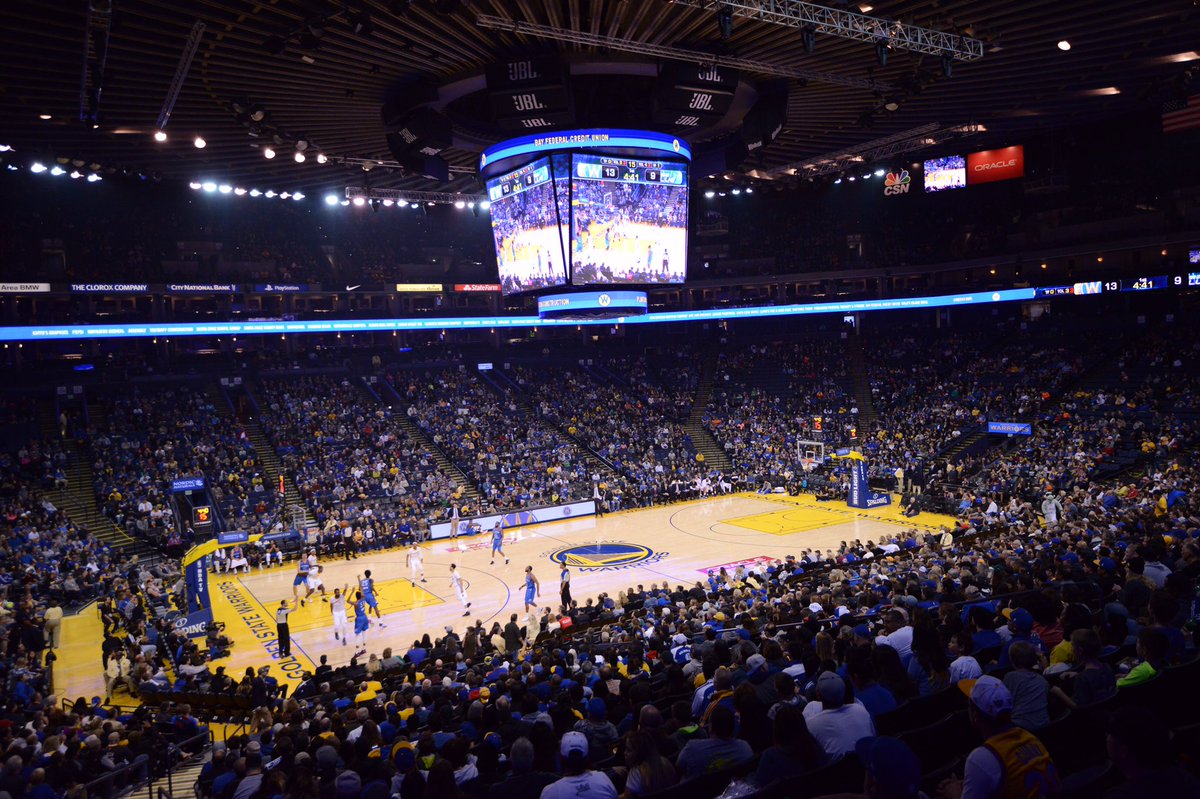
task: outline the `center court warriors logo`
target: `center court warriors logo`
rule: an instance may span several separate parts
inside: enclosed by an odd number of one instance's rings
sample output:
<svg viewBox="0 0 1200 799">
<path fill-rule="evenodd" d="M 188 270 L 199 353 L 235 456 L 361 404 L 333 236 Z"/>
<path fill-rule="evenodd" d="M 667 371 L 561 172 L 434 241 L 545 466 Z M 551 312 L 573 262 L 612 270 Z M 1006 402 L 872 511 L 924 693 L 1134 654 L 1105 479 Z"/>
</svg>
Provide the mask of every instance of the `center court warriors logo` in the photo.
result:
<svg viewBox="0 0 1200 799">
<path fill-rule="evenodd" d="M 557 564 L 585 571 L 594 571 L 617 570 L 660 561 L 669 554 L 665 552 L 656 552 L 645 546 L 620 542 L 607 542 L 603 543 L 572 546 L 556 550 L 548 554 L 549 559 Z"/>
<path fill-rule="evenodd" d="M 890 172 L 886 175 L 885 180 L 884 192 L 885 196 L 893 196 L 908 193 L 911 183 L 911 177 L 907 170 L 903 169 L 898 172 Z"/>
</svg>

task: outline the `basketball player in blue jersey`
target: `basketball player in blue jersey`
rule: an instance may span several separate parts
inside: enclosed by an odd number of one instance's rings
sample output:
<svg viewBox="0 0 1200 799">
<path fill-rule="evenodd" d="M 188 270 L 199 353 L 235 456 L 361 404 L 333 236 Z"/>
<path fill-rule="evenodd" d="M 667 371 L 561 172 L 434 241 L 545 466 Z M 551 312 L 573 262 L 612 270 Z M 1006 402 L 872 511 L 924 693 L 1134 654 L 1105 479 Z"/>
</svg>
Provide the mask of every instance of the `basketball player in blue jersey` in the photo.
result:
<svg viewBox="0 0 1200 799">
<path fill-rule="evenodd" d="M 531 608 L 537 608 L 535 597 L 540 597 L 540 584 L 532 570 L 532 566 L 527 566 L 525 570 L 525 590 L 524 599 L 525 611 L 528 612 Z"/>
<path fill-rule="evenodd" d="M 366 654 L 366 633 L 370 626 L 367 605 L 360 590 L 356 591 L 355 612 L 354 631 L 356 639 L 356 650 L 352 657 L 358 657 Z"/>
<path fill-rule="evenodd" d="M 306 587 L 309 568 L 309 563 L 307 558 L 302 557 L 297 566 L 297 572 L 294 578 L 293 587 L 293 591 L 294 599 L 298 600 L 300 606 L 304 606 L 304 600 L 299 597 L 299 588 Z"/>
<path fill-rule="evenodd" d="M 375 585 L 369 569 L 361 576 L 357 576 L 360 592 L 364 601 L 369 608 L 374 611 L 376 618 L 381 620 L 376 594 Z M 382 628 L 387 626 L 380 621 L 378 625 Z"/>
<path fill-rule="evenodd" d="M 504 557 L 505 566 L 509 564 L 509 559 L 503 551 L 503 526 L 502 521 L 497 521 L 492 530 L 492 559 L 489 565 L 494 565 L 497 553 Z"/>
</svg>

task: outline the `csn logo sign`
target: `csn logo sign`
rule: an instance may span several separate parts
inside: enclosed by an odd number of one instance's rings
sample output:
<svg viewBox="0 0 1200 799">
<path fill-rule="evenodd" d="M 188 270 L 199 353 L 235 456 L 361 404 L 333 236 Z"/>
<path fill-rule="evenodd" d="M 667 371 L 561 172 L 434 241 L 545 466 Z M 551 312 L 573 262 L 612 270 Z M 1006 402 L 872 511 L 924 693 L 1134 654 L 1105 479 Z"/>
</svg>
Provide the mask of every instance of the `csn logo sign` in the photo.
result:
<svg viewBox="0 0 1200 799">
<path fill-rule="evenodd" d="M 894 196 L 908 193 L 911 185 L 911 177 L 907 170 L 903 169 L 896 173 L 890 172 L 885 176 L 884 188 L 883 192 L 885 196 Z"/>
</svg>

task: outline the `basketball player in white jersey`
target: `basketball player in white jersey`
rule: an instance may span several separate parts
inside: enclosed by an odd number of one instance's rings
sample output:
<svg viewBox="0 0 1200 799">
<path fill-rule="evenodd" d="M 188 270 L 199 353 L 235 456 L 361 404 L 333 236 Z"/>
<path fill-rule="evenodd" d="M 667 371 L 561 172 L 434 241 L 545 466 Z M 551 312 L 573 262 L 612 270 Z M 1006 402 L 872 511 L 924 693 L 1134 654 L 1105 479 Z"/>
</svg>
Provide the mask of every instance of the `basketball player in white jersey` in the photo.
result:
<svg viewBox="0 0 1200 799">
<path fill-rule="evenodd" d="M 314 568 L 310 568 L 306 580 L 306 584 L 307 592 L 305 598 L 306 600 L 319 590 L 323 601 L 328 602 L 328 599 L 323 581 L 320 575 L 323 571 L 323 566 L 318 565 Z"/>
<path fill-rule="evenodd" d="M 469 609 L 472 605 L 468 600 L 466 589 L 460 574 L 457 570 L 456 564 L 450 564 L 450 584 L 464 608 L 463 616 L 466 617 L 470 615 Z"/>
<path fill-rule="evenodd" d="M 414 588 L 418 578 L 418 574 L 421 582 L 426 582 L 425 572 L 423 565 L 423 553 L 415 542 L 410 545 L 406 555 L 406 564 L 410 570 L 410 582 Z"/>
<path fill-rule="evenodd" d="M 349 629 L 346 605 L 346 598 L 348 590 L 348 584 L 344 584 L 341 589 L 335 588 L 330 603 L 332 612 L 335 641 L 340 641 L 343 646 L 348 644 Z"/>
</svg>

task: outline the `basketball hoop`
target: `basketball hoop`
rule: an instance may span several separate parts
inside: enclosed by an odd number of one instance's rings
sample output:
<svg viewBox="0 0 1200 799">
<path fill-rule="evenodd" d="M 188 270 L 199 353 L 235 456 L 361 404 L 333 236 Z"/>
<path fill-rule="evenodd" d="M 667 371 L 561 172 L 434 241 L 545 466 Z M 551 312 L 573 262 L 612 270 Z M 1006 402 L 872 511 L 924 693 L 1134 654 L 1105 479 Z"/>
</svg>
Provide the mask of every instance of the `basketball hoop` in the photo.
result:
<svg viewBox="0 0 1200 799">
<path fill-rule="evenodd" d="M 815 465 L 815 460 L 812 458 L 802 458 L 800 461 L 803 471 L 810 472 L 814 469 Z"/>
</svg>

